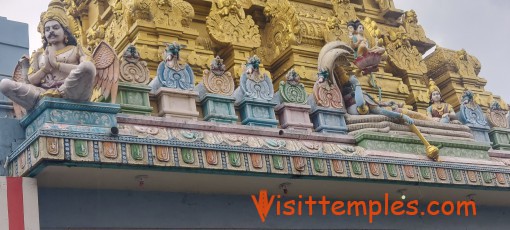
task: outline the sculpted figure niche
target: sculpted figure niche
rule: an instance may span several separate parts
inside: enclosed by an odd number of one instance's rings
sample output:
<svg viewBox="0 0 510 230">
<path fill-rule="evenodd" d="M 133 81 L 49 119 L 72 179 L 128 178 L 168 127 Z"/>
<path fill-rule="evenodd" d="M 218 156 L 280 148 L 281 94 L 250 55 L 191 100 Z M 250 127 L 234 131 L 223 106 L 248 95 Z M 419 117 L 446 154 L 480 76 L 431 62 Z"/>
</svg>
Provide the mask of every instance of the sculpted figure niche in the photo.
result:
<svg viewBox="0 0 510 230">
<path fill-rule="evenodd" d="M 453 106 L 447 103 L 442 100 L 440 90 L 431 78 L 429 82 L 429 87 L 430 105 L 427 109 L 427 116 L 437 122 L 446 123 L 453 123 L 460 124 L 454 111 Z"/>
</svg>

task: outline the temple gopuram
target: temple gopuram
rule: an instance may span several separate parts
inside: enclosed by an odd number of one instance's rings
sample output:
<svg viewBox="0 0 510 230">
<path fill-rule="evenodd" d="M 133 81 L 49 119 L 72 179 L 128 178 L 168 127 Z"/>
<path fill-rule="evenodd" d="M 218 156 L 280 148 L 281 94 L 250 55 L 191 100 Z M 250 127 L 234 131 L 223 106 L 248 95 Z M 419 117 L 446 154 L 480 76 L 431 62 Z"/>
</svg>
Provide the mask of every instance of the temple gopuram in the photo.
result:
<svg viewBox="0 0 510 230">
<path fill-rule="evenodd" d="M 448 49 L 428 38 L 414 10 L 402 11 L 389 0 L 51 0 L 38 25 L 44 45 L 30 55 L 23 56 L 12 69 L 13 75 L 0 81 L 0 95 L 5 95 L 8 114 L 0 122 L 14 132 L 3 128 L 0 132 L 22 134 L 1 141 L 11 149 L 2 154 L 6 175 L 0 182 L 0 206 L 4 195 L 10 203 L 0 217 L 10 220 L 0 225 L 0 229 L 307 229 L 432 228 L 436 229 L 509 228 L 507 214 L 510 209 L 510 132 L 507 102 L 484 88 L 487 82 L 480 74 L 481 62 L 465 50 Z M 335 205 L 333 201 L 342 201 L 343 208 Z M 395 209 L 396 201 L 404 204 Z"/>
</svg>

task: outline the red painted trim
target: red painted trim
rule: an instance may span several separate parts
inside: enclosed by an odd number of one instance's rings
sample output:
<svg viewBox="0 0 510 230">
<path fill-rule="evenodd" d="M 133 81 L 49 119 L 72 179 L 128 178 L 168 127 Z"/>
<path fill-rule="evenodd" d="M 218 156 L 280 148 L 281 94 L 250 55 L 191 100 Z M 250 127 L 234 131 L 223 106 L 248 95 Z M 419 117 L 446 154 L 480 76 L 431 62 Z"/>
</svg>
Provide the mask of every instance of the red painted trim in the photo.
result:
<svg viewBox="0 0 510 230">
<path fill-rule="evenodd" d="M 23 192 L 22 183 L 23 177 L 6 177 L 7 185 L 7 201 L 8 205 L 9 227 L 10 230 L 25 230 L 24 221 L 24 215 Z"/>
</svg>

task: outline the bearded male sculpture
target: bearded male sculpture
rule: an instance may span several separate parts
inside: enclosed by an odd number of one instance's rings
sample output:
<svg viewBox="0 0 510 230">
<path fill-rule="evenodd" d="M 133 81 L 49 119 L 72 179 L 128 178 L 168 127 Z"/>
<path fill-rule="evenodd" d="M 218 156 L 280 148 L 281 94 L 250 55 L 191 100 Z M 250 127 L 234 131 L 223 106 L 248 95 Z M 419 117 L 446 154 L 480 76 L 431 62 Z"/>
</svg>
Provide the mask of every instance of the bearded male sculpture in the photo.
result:
<svg viewBox="0 0 510 230">
<path fill-rule="evenodd" d="M 71 32 L 69 26 L 68 17 L 65 12 L 64 5 L 60 0 L 53 0 L 49 3 L 48 10 L 41 15 L 41 20 L 39 26 L 39 31 L 43 36 L 43 47 L 36 51 L 30 59 L 30 65 L 27 58 L 22 59 L 18 65 L 12 80 L 8 79 L 3 79 L 0 83 L 0 91 L 14 102 L 16 106 L 21 106 L 25 110 L 32 110 L 41 97 L 47 96 L 55 97 L 77 101 L 89 101 L 92 95 L 94 86 L 99 82 L 103 88 L 111 88 L 115 84 L 118 77 L 114 68 L 116 65 L 118 73 L 118 65 L 113 64 L 114 62 L 110 65 L 111 69 L 107 74 L 103 74 L 95 79 L 97 69 L 92 60 L 83 50 Z M 98 55 L 94 51 L 94 57 L 98 56 L 100 60 L 104 60 L 106 56 L 112 56 L 108 52 L 100 51 Z M 103 72 L 101 68 L 99 72 Z"/>
</svg>

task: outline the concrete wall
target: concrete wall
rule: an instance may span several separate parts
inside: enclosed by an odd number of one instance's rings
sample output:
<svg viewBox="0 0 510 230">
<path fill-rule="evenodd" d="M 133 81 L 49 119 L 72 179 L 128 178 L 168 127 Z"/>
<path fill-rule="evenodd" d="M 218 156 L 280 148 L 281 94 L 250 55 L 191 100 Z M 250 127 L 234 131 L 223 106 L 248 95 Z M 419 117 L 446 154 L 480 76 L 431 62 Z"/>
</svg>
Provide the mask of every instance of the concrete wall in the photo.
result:
<svg viewBox="0 0 510 230">
<path fill-rule="evenodd" d="M 0 37 L 0 79 L 11 77 L 17 62 L 22 55 L 28 55 L 29 49 L 28 28 L 28 24 L 14 21 L 11 21 L 4 17 L 0 17 L 0 30 L 2 33 Z M 12 143 L 16 140 L 24 137 L 24 132 L 21 128 L 18 120 L 12 119 L 13 117 L 12 102 L 0 93 L 0 176 L 6 173 L 4 168 L 3 168 L 6 156 L 11 152 Z"/>
<path fill-rule="evenodd" d="M 28 24 L 14 21 L 11 21 L 4 17 L 0 17 L 0 31 L 2 31 L 2 36 L 0 36 L 0 76 L 11 76 L 15 66 L 17 62 L 22 55 L 29 55 Z"/>
<path fill-rule="evenodd" d="M 265 223 L 261 222 L 250 196 L 206 195 L 175 193 L 132 191 L 59 189 L 39 188 L 40 221 L 42 229 L 104 228 L 134 229 L 139 228 L 178 229 L 200 229 L 204 228 L 213 229 L 221 228 L 264 229 L 349 229 L 353 228 L 418 229 L 507 229 L 510 222 L 508 218 L 510 208 L 486 207 L 477 207 L 477 217 L 472 217 L 419 216 L 407 217 L 387 216 L 375 217 L 372 224 L 368 224 L 368 217 L 323 216 L 319 215 L 309 217 L 305 211 L 304 215 L 289 217 L 275 215 L 274 206 Z M 314 210 L 317 214 L 321 209 Z"/>
</svg>

